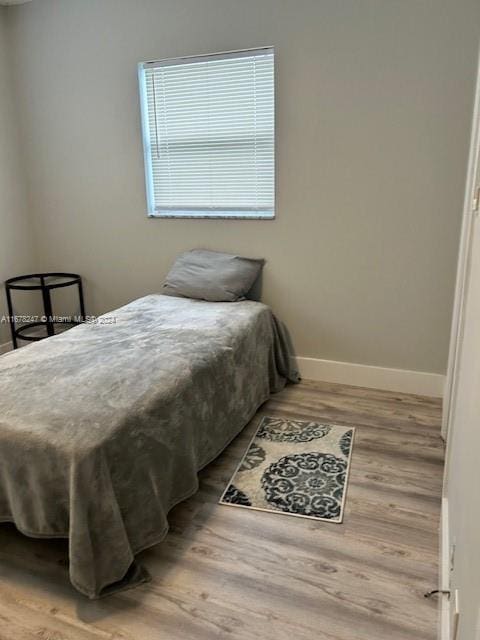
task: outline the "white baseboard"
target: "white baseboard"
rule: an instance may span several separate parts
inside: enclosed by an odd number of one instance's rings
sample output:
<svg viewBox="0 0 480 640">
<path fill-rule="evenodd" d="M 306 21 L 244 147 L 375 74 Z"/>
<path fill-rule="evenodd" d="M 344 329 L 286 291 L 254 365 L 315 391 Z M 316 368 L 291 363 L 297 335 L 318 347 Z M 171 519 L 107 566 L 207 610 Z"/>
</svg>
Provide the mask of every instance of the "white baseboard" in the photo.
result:
<svg viewBox="0 0 480 640">
<path fill-rule="evenodd" d="M 451 553 L 449 535 L 449 522 L 448 499 L 444 497 L 442 500 L 442 506 L 440 530 L 439 577 L 439 590 L 444 590 L 448 591 L 450 587 L 450 557 Z M 447 595 L 439 595 L 439 623 L 438 636 L 439 640 L 450 640 L 450 602 Z"/>
<path fill-rule="evenodd" d="M 317 381 L 321 381 L 407 393 L 436 397 L 443 397 L 445 376 L 440 374 L 389 368 L 334 361 L 305 357 L 296 357 L 297 365 L 303 378 Z"/>
<path fill-rule="evenodd" d="M 9 343 L 0 344 L 0 355 L 6 353 L 12 349 L 12 344 L 11 342 L 7 342 Z"/>
</svg>

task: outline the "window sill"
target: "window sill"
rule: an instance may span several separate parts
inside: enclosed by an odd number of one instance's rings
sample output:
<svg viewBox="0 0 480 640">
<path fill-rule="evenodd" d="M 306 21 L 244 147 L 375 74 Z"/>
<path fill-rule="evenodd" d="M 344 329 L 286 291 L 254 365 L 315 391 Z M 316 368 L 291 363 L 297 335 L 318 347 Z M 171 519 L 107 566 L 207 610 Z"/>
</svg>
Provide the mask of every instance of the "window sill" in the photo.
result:
<svg viewBox="0 0 480 640">
<path fill-rule="evenodd" d="M 182 212 L 163 213 L 149 213 L 147 218 L 166 219 L 197 219 L 248 220 L 271 220 L 275 219 L 275 212 L 263 213 L 258 213 L 258 212 L 250 214 L 243 212 L 215 212 L 217 213 L 203 212 L 194 213 L 192 212 Z"/>
</svg>

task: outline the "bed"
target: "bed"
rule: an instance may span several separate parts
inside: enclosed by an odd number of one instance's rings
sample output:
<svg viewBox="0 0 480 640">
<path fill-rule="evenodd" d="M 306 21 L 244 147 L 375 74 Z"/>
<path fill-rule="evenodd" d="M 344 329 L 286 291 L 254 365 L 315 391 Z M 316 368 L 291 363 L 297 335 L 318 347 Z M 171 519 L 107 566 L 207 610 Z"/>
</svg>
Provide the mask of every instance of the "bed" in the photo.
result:
<svg viewBox="0 0 480 640">
<path fill-rule="evenodd" d="M 152 294 L 99 318 L 97 323 L 81 325 L 67 332 L 0 357 L 0 522 L 13 522 L 26 536 L 69 538 L 69 578 L 76 589 L 92 599 L 146 581 L 149 575 L 135 561 L 136 553 L 163 540 L 168 530 L 167 513 L 174 505 L 192 495 L 198 488 L 197 472 L 215 458 L 242 429 L 272 392 L 279 391 L 287 380 L 296 380 L 284 331 L 267 306 L 257 302 L 216 303 Z"/>
</svg>

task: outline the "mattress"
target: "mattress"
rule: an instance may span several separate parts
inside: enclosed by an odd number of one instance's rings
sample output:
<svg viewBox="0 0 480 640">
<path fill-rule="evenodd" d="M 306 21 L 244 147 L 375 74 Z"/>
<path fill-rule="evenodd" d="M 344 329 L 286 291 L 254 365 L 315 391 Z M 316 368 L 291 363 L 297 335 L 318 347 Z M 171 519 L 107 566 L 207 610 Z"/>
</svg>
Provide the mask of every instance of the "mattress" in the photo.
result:
<svg viewBox="0 0 480 640">
<path fill-rule="evenodd" d="M 89 323 L 0 357 L 0 521 L 13 522 L 26 536 L 69 538 L 69 578 L 76 589 L 92 599 L 149 579 L 147 572 L 135 563 L 136 553 L 161 541 L 168 531 L 167 515 L 172 506 L 193 494 L 198 488 L 197 472 L 214 459 L 251 419 L 260 405 L 285 384 L 286 379 L 296 381 L 285 332 L 268 307 L 256 302 L 215 303 L 150 294 Z"/>
</svg>

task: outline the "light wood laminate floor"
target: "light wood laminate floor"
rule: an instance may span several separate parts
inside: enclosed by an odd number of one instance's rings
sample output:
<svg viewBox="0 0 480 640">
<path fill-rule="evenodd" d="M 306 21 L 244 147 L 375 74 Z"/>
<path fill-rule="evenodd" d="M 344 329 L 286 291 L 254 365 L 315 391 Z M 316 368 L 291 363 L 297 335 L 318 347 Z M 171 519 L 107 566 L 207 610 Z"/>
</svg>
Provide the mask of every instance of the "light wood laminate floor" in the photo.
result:
<svg viewBox="0 0 480 640">
<path fill-rule="evenodd" d="M 436 636 L 436 602 L 424 599 L 423 593 L 437 586 L 437 546 L 444 447 L 440 438 L 441 405 L 439 400 L 324 383 L 302 382 L 273 397 L 219 459 L 202 472 L 200 492 L 171 511 L 171 529 L 165 541 L 139 556 L 154 578 L 151 583 L 103 600 L 91 602 L 75 592 L 68 582 L 66 542 L 26 539 L 10 525 L 0 525 L 0 640 L 211 640 L 215 639 L 252 640 L 433 640 Z M 217 505 L 221 494 L 263 414 L 307 418 L 357 427 L 344 523 L 340 525 Z"/>
</svg>

